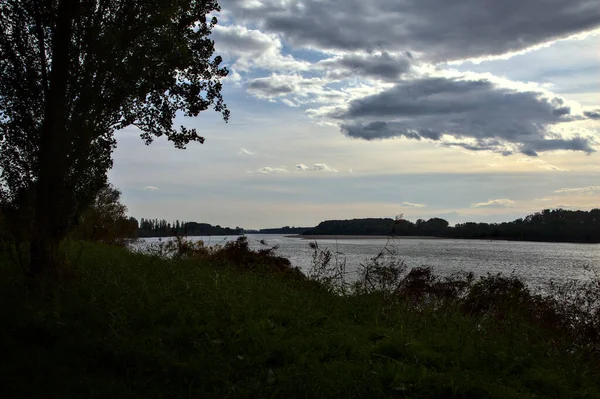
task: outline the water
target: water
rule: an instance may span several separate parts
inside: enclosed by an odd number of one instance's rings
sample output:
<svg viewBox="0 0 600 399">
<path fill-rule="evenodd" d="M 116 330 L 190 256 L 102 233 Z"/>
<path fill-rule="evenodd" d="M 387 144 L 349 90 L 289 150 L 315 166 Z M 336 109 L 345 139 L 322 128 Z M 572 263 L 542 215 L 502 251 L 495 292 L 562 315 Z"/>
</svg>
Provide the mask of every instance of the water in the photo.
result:
<svg viewBox="0 0 600 399">
<path fill-rule="evenodd" d="M 362 239 L 316 240 L 320 248 L 328 248 L 333 252 L 339 252 L 346 260 L 348 273 L 357 271 L 360 264 L 377 255 L 386 244 L 397 252 L 409 267 L 432 266 L 437 273 L 445 275 L 458 271 L 471 271 L 478 275 L 501 273 L 506 274 L 514 273 L 531 284 L 543 284 L 551 280 L 562 282 L 573 280 L 585 281 L 593 277 L 595 272 L 600 274 L 600 244 L 582 244 L 471 240 L 437 239 L 400 239 L 392 240 L 388 243 L 388 239 Z M 310 269 L 313 251 L 309 246 L 309 240 L 278 235 L 251 235 L 247 235 L 250 246 L 254 249 L 265 248 L 259 241 L 263 240 L 270 246 L 279 246 L 275 253 L 290 259 L 293 265 L 305 271 Z M 190 240 L 203 240 L 206 244 L 213 245 L 237 239 L 237 236 L 214 236 L 210 237 L 189 237 Z M 145 243 L 159 243 L 159 238 L 144 238 Z"/>
</svg>

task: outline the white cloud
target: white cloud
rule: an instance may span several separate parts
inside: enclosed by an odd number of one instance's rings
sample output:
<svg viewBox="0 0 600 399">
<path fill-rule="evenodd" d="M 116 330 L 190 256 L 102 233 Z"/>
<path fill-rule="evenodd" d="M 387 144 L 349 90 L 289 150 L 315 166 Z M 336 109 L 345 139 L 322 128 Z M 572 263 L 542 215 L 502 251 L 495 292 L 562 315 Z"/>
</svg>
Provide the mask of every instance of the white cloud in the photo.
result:
<svg viewBox="0 0 600 399">
<path fill-rule="evenodd" d="M 295 103 L 292 101 L 288 99 L 285 99 L 281 100 L 282 103 L 291 107 L 295 108 L 299 107 L 299 104 Z"/>
<path fill-rule="evenodd" d="M 555 191 L 555 193 L 567 193 L 582 194 L 586 194 L 591 195 L 597 192 L 600 192 L 600 186 L 586 186 L 588 187 L 572 188 L 562 188 Z"/>
<path fill-rule="evenodd" d="M 144 187 L 144 190 L 149 191 L 154 191 L 159 190 L 159 188 L 155 186 L 150 186 L 152 185 Z"/>
<path fill-rule="evenodd" d="M 323 163 L 317 163 L 312 166 L 311 167 L 304 164 L 297 164 L 295 168 L 296 168 L 297 171 L 313 171 L 332 172 L 337 174 L 338 170 Z"/>
<path fill-rule="evenodd" d="M 569 169 L 557 167 L 557 166 L 552 165 L 545 161 L 540 159 L 528 158 L 519 158 L 516 162 L 523 163 L 528 163 L 536 165 L 538 168 L 546 170 L 554 171 L 558 171 L 562 172 L 570 170 Z"/>
<path fill-rule="evenodd" d="M 406 207 L 408 207 L 421 208 L 426 207 L 426 205 L 422 204 L 407 202 L 403 202 L 399 205 Z"/>
<path fill-rule="evenodd" d="M 327 165 L 322 163 L 318 163 L 313 165 L 313 169 L 319 171 L 332 172 L 337 173 L 338 171 L 338 170 Z"/>
<path fill-rule="evenodd" d="M 252 156 L 250 155 L 255 155 L 255 153 L 247 149 L 243 148 L 242 147 L 238 153 L 238 155 L 247 155 Z"/>
<path fill-rule="evenodd" d="M 472 204 L 471 207 L 507 207 L 511 206 L 515 204 L 515 201 L 508 199 L 493 199 L 495 200 L 490 200 L 486 202 L 476 203 Z"/>
<path fill-rule="evenodd" d="M 261 168 L 257 171 L 260 173 L 266 174 L 277 173 L 285 173 L 288 171 L 284 168 L 276 167 L 271 167 L 267 166 L 262 168 Z"/>
<path fill-rule="evenodd" d="M 253 29 L 249 29 L 243 26 L 233 25 L 226 26 L 218 25 L 213 28 L 213 33 L 211 37 L 215 40 L 216 53 L 221 55 L 226 59 L 233 60 L 232 68 L 237 72 L 246 72 L 252 69 L 259 68 L 280 71 L 295 71 L 307 69 L 310 64 L 305 61 L 300 61 L 289 55 L 282 54 L 282 44 L 277 34 L 266 33 Z"/>
</svg>

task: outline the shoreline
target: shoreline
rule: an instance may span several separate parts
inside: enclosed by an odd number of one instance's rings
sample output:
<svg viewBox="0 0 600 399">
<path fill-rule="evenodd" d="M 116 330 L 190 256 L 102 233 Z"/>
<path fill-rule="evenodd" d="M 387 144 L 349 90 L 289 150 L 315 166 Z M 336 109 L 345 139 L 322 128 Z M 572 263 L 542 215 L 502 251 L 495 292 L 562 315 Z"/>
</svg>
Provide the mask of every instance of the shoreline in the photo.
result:
<svg viewBox="0 0 600 399">
<path fill-rule="evenodd" d="M 308 240 L 312 240 L 316 239 L 323 240 L 348 239 L 413 239 L 445 239 L 444 237 L 422 236 L 396 236 L 392 237 L 385 235 L 305 235 L 298 234 L 294 235 L 286 235 L 283 237 L 290 238 L 298 238 Z"/>
</svg>

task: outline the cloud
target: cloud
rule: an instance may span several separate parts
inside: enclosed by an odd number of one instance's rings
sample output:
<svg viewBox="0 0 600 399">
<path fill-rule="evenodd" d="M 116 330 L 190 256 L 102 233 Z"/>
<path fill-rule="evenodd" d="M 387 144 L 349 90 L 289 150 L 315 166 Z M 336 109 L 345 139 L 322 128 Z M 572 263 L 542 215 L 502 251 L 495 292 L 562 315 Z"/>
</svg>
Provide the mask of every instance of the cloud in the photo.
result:
<svg viewBox="0 0 600 399">
<path fill-rule="evenodd" d="M 285 96 L 289 94 L 306 95 L 318 88 L 322 87 L 324 82 L 319 78 L 305 78 L 297 74 L 287 75 L 273 74 L 269 77 L 256 78 L 248 82 L 247 87 L 248 92 L 253 95 L 260 98 L 272 98 Z"/>
<path fill-rule="evenodd" d="M 511 88 L 485 78 L 449 77 L 424 77 L 412 80 L 405 80 L 380 93 L 353 100 L 345 107 L 337 107 L 329 111 L 328 116 L 339 121 L 341 131 L 348 137 L 372 140 L 401 137 L 410 139 L 438 141 L 447 146 L 457 146 L 473 151 L 492 151 L 506 155 L 517 152 L 530 156 L 537 156 L 539 152 L 558 150 L 579 151 L 589 153 L 594 152 L 592 137 L 563 137 L 551 129 L 559 124 L 584 119 L 585 115 L 576 113 L 560 98 L 540 90 L 535 91 L 523 86 L 520 91 L 514 82 Z M 450 136 L 453 140 L 443 140 L 444 136 Z"/>
<path fill-rule="evenodd" d="M 327 165 L 322 163 L 318 163 L 313 165 L 313 169 L 319 171 L 332 172 L 337 173 L 338 171 L 338 170 Z"/>
<path fill-rule="evenodd" d="M 523 163 L 528 163 L 536 165 L 538 168 L 553 171 L 558 171 L 562 172 L 567 171 L 570 169 L 562 168 L 558 167 L 550 164 L 547 162 L 540 159 L 524 158 L 519 158 L 516 162 Z"/>
<path fill-rule="evenodd" d="M 285 99 L 281 100 L 282 103 L 289 106 L 294 108 L 299 107 L 299 104 L 295 103 L 292 101 L 288 99 Z"/>
<path fill-rule="evenodd" d="M 589 32 L 600 27 L 600 9 L 596 0 L 548 0 L 541 4 L 539 0 L 490 0 L 468 1 L 426 0 L 417 1 L 405 0 L 318 0 L 296 1 L 264 0 L 250 2 L 243 0 L 225 0 L 223 7 L 238 21 L 247 21 L 266 31 L 278 34 L 293 46 L 333 51 L 372 51 L 380 48 L 390 52 L 412 52 L 434 61 L 456 60 L 506 54 L 516 52 L 584 32 Z"/>
<path fill-rule="evenodd" d="M 159 190 L 159 188 L 154 186 L 148 186 L 144 187 L 144 190 L 147 191 L 154 191 Z"/>
<path fill-rule="evenodd" d="M 356 53 L 346 54 L 323 60 L 318 62 L 316 68 L 322 68 L 327 71 L 328 77 L 335 79 L 335 80 L 348 78 L 355 75 L 389 81 L 395 81 L 406 73 L 410 71 L 412 59 L 410 55 L 405 54 L 399 55 L 391 54 L 384 51 L 378 54 L 368 53 L 364 54 Z"/>
<path fill-rule="evenodd" d="M 285 173 L 288 171 L 284 168 L 274 167 L 265 166 L 267 167 L 260 168 L 258 171 L 260 173 L 266 174 L 277 173 Z"/>
<path fill-rule="evenodd" d="M 316 171 L 329 172 L 336 173 L 339 171 L 336 169 L 331 167 L 326 164 L 321 163 L 317 163 L 310 167 L 304 164 L 297 164 L 296 166 L 296 170 L 299 171 Z"/>
<path fill-rule="evenodd" d="M 241 148 L 239 152 L 238 151 L 238 155 L 243 156 L 243 155 L 247 155 L 251 156 L 256 154 L 255 153 L 251 151 L 244 148 Z"/>
<path fill-rule="evenodd" d="M 220 25 L 216 25 L 213 29 L 211 38 L 215 40 L 215 46 L 216 52 L 226 59 L 231 61 L 234 72 L 244 71 L 244 72 L 257 68 L 261 68 L 278 71 L 296 71 L 308 68 L 310 64 L 308 62 L 296 60 L 292 55 L 282 55 L 282 43 L 276 34 L 266 33 L 241 26 L 233 25 L 226 26 Z"/>
<path fill-rule="evenodd" d="M 600 186 L 586 186 L 588 187 L 574 188 L 562 188 L 555 191 L 555 193 L 565 193 L 580 194 L 584 194 L 591 195 L 597 192 L 600 192 Z"/>
<path fill-rule="evenodd" d="M 407 202 L 403 202 L 399 205 L 406 207 L 408 207 L 421 208 L 426 207 L 426 205 L 422 204 Z"/>
<path fill-rule="evenodd" d="M 587 117 L 591 119 L 600 119 L 600 109 L 596 109 L 598 110 L 590 111 L 585 111 L 584 114 Z"/>
<path fill-rule="evenodd" d="M 515 202 L 515 201 L 508 199 L 493 199 L 495 200 L 490 200 L 486 202 L 476 203 L 472 204 L 471 207 L 507 207 L 511 206 L 516 203 Z"/>
</svg>

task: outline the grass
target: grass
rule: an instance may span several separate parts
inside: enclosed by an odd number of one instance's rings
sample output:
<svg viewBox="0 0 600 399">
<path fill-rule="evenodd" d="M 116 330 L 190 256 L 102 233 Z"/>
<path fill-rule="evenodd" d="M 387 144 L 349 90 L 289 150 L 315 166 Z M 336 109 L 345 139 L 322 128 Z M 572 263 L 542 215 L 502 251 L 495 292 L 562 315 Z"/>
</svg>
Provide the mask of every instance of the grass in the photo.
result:
<svg viewBox="0 0 600 399">
<path fill-rule="evenodd" d="M 263 273 L 241 272 L 234 266 L 212 260 L 168 260 L 95 244 L 71 244 L 67 250 L 72 259 L 78 258 L 74 278 L 60 284 L 48 284 L 42 292 L 29 292 L 19 270 L 5 257 L 0 258 L 0 398 L 16 398 L 422 398 L 600 398 L 600 359 L 591 351 L 569 346 L 567 341 L 539 325 L 524 322 L 517 311 L 504 313 L 502 319 L 460 311 L 456 306 L 413 308 L 402 301 L 388 307 L 379 295 L 339 296 L 302 281 Z"/>
</svg>

